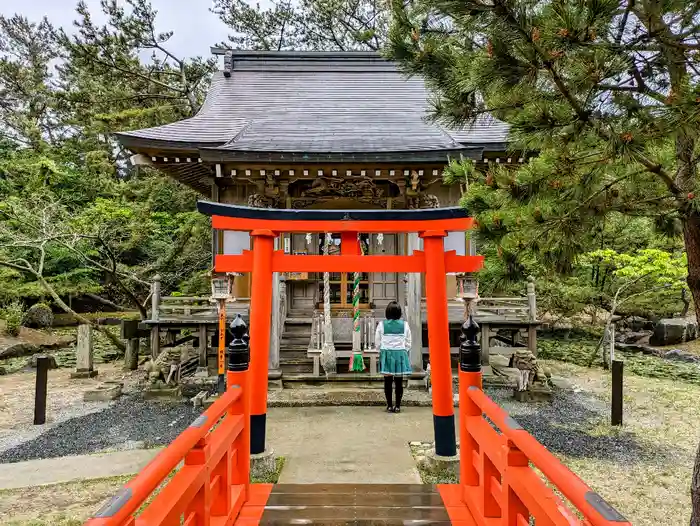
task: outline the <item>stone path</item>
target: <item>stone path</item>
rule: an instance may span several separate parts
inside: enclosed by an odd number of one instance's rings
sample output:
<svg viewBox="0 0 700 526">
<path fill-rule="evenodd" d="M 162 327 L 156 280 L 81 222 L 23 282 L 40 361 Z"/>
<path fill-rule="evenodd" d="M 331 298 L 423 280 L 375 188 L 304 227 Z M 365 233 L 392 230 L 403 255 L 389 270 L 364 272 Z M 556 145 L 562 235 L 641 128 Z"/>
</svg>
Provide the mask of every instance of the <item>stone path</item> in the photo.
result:
<svg viewBox="0 0 700 526">
<path fill-rule="evenodd" d="M 142 469 L 161 449 L 137 449 L 133 450 L 101 454 L 70 456 L 5 464 L 0 467 L 0 490 L 13 489 L 40 485 L 64 483 L 76 480 L 104 478 L 135 473 Z"/>
<path fill-rule="evenodd" d="M 410 441 L 430 440 L 432 436 L 432 410 L 428 407 L 408 407 L 400 414 L 387 414 L 380 407 L 348 407 L 270 408 L 268 414 L 267 443 L 277 454 L 287 458 L 280 482 L 289 483 L 360 483 L 415 483 L 420 482 L 408 445 Z M 0 490 L 66 482 L 73 480 L 109 477 L 136 473 L 156 455 L 159 449 L 136 449 L 109 453 L 61 457 L 2 464 L 0 468 Z"/>
<path fill-rule="evenodd" d="M 379 407 L 307 407 L 303 408 L 270 408 L 267 420 L 268 444 L 276 453 L 287 458 L 279 483 L 413 483 L 420 482 L 408 445 L 409 441 L 431 440 L 433 435 L 432 422 L 432 409 L 428 407 L 408 407 L 400 414 L 387 414 Z"/>
</svg>

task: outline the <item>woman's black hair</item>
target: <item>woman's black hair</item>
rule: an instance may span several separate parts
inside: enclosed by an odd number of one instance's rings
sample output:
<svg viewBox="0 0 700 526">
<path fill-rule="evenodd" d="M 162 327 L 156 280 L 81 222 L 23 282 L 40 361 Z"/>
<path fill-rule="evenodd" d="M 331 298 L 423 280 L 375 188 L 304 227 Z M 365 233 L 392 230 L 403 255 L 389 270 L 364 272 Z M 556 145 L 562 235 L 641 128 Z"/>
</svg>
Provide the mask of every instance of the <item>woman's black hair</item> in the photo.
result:
<svg viewBox="0 0 700 526">
<path fill-rule="evenodd" d="M 402 310 L 399 304 L 395 301 L 391 301 L 386 308 L 385 315 L 386 319 L 391 320 L 399 320 L 402 315 Z"/>
</svg>

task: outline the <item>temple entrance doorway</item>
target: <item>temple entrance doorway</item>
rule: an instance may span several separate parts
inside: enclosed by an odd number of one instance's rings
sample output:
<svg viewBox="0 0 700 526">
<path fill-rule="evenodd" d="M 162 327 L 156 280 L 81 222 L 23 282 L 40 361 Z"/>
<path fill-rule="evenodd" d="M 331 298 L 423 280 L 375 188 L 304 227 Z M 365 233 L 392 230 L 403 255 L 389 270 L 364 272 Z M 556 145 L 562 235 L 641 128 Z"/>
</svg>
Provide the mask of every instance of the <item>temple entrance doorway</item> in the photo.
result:
<svg viewBox="0 0 700 526">
<path fill-rule="evenodd" d="M 312 316 L 315 310 L 323 310 L 324 282 L 322 273 L 291 273 L 286 276 L 288 309 L 294 318 L 304 318 Z M 382 272 L 380 273 L 360 273 L 360 293 L 359 308 L 363 310 L 384 309 L 390 301 L 397 300 L 403 304 L 402 290 L 399 284 L 401 276 L 397 273 Z M 329 275 L 330 280 L 329 287 L 332 313 L 341 316 L 353 309 L 354 273 L 333 273 Z M 395 234 L 360 234 L 361 252 L 366 255 L 404 255 L 402 237 Z M 306 234 L 289 234 L 289 240 L 285 242 L 285 252 L 296 255 L 323 255 L 325 234 L 314 234 L 311 241 Z M 338 196 L 330 199 L 322 199 L 305 209 L 343 210 L 384 209 L 384 207 L 358 199 Z M 328 255 L 340 255 L 342 242 L 340 233 L 331 233 Z"/>
</svg>

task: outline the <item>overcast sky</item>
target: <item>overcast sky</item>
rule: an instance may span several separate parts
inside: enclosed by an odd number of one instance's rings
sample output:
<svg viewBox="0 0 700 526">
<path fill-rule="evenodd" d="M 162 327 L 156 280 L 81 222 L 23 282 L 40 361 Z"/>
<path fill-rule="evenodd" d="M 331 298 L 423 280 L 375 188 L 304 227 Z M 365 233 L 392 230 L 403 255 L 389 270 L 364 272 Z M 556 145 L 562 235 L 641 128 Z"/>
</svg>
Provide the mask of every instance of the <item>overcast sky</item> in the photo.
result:
<svg viewBox="0 0 700 526">
<path fill-rule="evenodd" d="M 209 12 L 213 0 L 150 0 L 153 7 L 158 11 L 157 20 L 159 31 L 175 31 L 169 43 L 170 48 L 176 55 L 209 57 L 209 47 L 225 40 L 228 33 L 226 26 L 214 14 Z M 22 14 L 31 20 L 40 20 L 45 14 L 55 26 L 62 26 L 69 30 L 75 17 L 75 6 L 78 0 L 0 0 L 0 13 L 7 16 L 16 13 Z M 105 21 L 101 15 L 99 0 L 86 0 L 96 23 Z"/>
</svg>

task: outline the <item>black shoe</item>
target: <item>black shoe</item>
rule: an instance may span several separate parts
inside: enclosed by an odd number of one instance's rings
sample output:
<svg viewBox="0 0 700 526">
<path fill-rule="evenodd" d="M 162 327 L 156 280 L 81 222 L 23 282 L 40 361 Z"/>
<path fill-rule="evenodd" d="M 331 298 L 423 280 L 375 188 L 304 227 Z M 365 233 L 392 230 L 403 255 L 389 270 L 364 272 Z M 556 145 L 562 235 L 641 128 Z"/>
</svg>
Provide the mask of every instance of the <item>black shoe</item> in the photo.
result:
<svg viewBox="0 0 700 526">
<path fill-rule="evenodd" d="M 394 412 L 394 408 L 389 406 L 386 408 L 386 412 L 388 413 L 392 413 Z"/>
<path fill-rule="evenodd" d="M 400 413 L 401 412 L 401 408 L 399 407 L 394 407 L 392 412 L 396 413 Z"/>
</svg>

